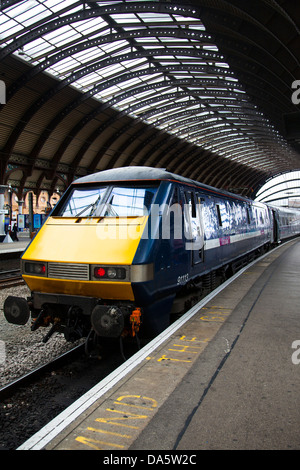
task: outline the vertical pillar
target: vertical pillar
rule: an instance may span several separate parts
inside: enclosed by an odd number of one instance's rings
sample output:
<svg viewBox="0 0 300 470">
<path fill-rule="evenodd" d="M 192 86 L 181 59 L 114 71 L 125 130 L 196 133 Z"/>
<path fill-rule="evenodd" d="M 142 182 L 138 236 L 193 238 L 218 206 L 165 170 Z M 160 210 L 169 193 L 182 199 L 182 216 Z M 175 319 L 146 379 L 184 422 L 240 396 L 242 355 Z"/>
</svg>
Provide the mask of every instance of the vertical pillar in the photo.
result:
<svg viewBox="0 0 300 470">
<path fill-rule="evenodd" d="M 18 200 L 18 213 L 20 214 L 24 213 L 23 212 L 22 213 L 23 209 L 24 200 Z"/>
<path fill-rule="evenodd" d="M 29 213 L 29 229 L 30 233 L 32 233 L 34 229 L 33 216 L 34 212 L 33 211 L 33 193 L 31 192 L 30 191 L 28 195 Z"/>
<path fill-rule="evenodd" d="M 17 223 L 18 231 L 20 232 L 24 231 L 25 227 L 25 219 L 23 215 L 23 208 L 24 200 L 20 200 L 18 197 L 18 210 Z"/>
<path fill-rule="evenodd" d="M 6 211 L 4 208 L 4 196 L 5 190 L 9 187 L 5 185 L 0 185 L 0 242 L 2 242 L 4 240 L 5 236 L 5 215 Z"/>
</svg>

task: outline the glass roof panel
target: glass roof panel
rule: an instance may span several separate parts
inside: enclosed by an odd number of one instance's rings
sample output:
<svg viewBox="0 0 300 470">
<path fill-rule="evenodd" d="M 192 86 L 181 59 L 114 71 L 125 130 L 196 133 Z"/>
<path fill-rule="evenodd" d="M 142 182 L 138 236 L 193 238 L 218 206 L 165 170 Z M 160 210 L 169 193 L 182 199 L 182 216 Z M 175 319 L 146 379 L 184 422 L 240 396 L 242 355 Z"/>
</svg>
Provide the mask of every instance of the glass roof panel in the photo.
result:
<svg viewBox="0 0 300 470">
<path fill-rule="evenodd" d="M 61 0 L 63 1 L 55 0 L 46 0 L 42 3 L 53 12 L 55 13 L 58 11 L 60 11 L 68 7 L 73 7 L 71 6 L 75 3 L 74 2 L 73 0 Z"/>
<path fill-rule="evenodd" d="M 25 1 L 20 2 L 16 5 L 10 7 L 5 10 L 5 14 L 12 17 L 17 16 L 28 10 L 28 6 L 29 7 L 36 3 L 35 1 L 29 1 L 23 0 Z"/>
<path fill-rule="evenodd" d="M 1 41 L 5 39 L 8 36 L 12 34 L 16 34 L 18 31 L 22 31 L 23 27 L 23 26 L 17 23 L 12 20 L 9 20 L 2 24 L 1 26 L 0 39 Z"/>
<path fill-rule="evenodd" d="M 166 15 L 157 13 L 138 13 L 137 15 L 143 22 L 151 24 L 156 23 L 173 23 L 174 21 L 170 15 Z"/>
<path fill-rule="evenodd" d="M 113 14 L 112 13 L 111 18 L 118 23 L 127 24 L 136 23 L 140 24 L 141 23 L 138 17 L 134 14 Z"/>
</svg>

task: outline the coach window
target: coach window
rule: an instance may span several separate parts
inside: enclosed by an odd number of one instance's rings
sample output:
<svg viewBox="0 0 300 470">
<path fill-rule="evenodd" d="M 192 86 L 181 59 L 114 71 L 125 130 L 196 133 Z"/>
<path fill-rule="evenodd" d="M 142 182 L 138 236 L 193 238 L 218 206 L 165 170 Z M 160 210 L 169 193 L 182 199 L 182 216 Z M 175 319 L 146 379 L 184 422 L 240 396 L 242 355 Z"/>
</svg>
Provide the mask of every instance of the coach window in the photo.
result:
<svg viewBox="0 0 300 470">
<path fill-rule="evenodd" d="M 197 218 L 198 222 L 197 223 L 199 227 L 198 231 L 198 235 L 201 241 L 201 253 L 199 253 L 200 256 L 203 260 L 204 252 L 203 254 L 204 244 L 205 229 L 204 220 L 203 209 L 205 205 L 205 198 L 200 195 L 201 194 L 195 193 L 195 199 Z"/>
<path fill-rule="evenodd" d="M 171 202 L 168 208 L 169 213 L 170 217 L 170 226 L 173 227 L 174 233 L 174 239 L 178 240 L 182 240 L 182 208 L 183 204 L 180 191 L 178 187 L 175 187 L 174 190 L 171 200 Z"/>
<path fill-rule="evenodd" d="M 171 203 L 171 206 L 176 204 L 180 204 L 179 188 L 177 187 L 175 187 L 174 190 Z"/>
<path fill-rule="evenodd" d="M 204 232 L 201 217 L 202 215 L 200 209 L 197 215 L 197 208 L 195 198 L 195 192 L 185 191 L 185 200 L 186 206 L 184 211 L 185 229 L 185 233 L 187 241 L 186 248 L 187 249 L 192 251 L 192 260 L 193 264 L 203 261 Z"/>
<path fill-rule="evenodd" d="M 218 221 L 220 228 L 222 225 L 222 221 L 221 214 L 220 205 L 218 204 L 216 204 L 216 208 L 217 212 Z"/>
<path fill-rule="evenodd" d="M 196 206 L 195 202 L 194 193 L 187 192 L 186 195 L 187 202 L 189 206 L 190 215 L 192 219 L 196 218 Z"/>
<path fill-rule="evenodd" d="M 263 214 L 264 213 L 260 212 L 260 221 L 263 226 L 264 224 L 264 219 Z"/>
<path fill-rule="evenodd" d="M 250 226 L 251 224 L 251 222 L 250 211 L 248 207 L 246 208 L 247 222 Z"/>
</svg>

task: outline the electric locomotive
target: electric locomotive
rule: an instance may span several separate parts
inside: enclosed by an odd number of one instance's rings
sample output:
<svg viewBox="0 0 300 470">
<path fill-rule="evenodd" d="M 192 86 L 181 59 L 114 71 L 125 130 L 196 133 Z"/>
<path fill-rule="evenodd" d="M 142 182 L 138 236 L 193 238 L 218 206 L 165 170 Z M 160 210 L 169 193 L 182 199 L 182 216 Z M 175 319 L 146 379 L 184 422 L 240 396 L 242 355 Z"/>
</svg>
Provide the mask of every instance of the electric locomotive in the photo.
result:
<svg viewBox="0 0 300 470">
<path fill-rule="evenodd" d="M 215 285 L 217 279 L 225 278 L 253 258 L 255 253 L 262 252 L 280 240 L 281 235 L 279 210 L 224 191 L 207 186 L 161 169 L 135 166 L 104 171 L 74 180 L 21 257 L 22 276 L 32 293 L 27 300 L 11 296 L 6 299 L 4 306 L 5 317 L 10 323 L 25 324 L 32 318 L 32 331 L 41 326 L 50 327 L 44 339 L 45 343 L 54 332 L 62 332 L 68 342 L 93 334 L 98 338 L 115 338 L 139 334 L 153 337 L 169 325 L 171 315 L 179 313 Z M 293 227 L 293 235 L 299 233 L 299 219 L 292 212 L 289 227 Z"/>
</svg>

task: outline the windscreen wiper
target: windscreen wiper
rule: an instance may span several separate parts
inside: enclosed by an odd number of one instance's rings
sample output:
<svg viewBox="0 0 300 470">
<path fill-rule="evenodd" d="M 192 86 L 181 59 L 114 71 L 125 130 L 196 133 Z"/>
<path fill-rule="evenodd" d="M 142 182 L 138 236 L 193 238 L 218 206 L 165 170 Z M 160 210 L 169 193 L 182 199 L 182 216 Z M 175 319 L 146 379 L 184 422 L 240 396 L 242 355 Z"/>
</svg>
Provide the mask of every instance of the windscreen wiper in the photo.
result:
<svg viewBox="0 0 300 470">
<path fill-rule="evenodd" d="M 91 206 L 91 210 L 88 216 L 86 217 L 91 217 L 94 212 L 95 212 L 96 208 L 98 205 L 101 198 L 101 194 L 100 194 L 94 203 L 92 203 L 85 207 L 73 217 L 77 218 L 81 216 L 80 215 L 90 208 Z"/>
</svg>

